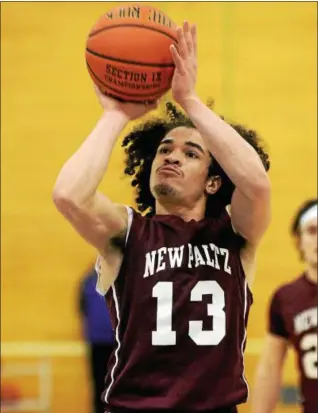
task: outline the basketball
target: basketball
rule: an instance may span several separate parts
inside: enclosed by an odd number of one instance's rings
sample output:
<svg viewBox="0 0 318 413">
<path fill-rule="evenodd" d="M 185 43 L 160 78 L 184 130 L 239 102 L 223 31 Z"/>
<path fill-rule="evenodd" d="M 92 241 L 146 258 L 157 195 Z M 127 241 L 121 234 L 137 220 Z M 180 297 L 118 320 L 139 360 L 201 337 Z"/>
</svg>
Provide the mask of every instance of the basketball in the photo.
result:
<svg viewBox="0 0 318 413">
<path fill-rule="evenodd" d="M 141 5 L 125 5 L 114 8 L 101 17 L 93 27 L 89 33 L 86 45 L 86 62 L 89 73 L 93 81 L 102 92 L 123 101 L 142 102 L 150 102 L 159 98 L 170 89 L 175 66 L 172 59 L 169 48 L 171 44 L 177 44 L 176 24 L 163 12 L 148 5 Z"/>
</svg>

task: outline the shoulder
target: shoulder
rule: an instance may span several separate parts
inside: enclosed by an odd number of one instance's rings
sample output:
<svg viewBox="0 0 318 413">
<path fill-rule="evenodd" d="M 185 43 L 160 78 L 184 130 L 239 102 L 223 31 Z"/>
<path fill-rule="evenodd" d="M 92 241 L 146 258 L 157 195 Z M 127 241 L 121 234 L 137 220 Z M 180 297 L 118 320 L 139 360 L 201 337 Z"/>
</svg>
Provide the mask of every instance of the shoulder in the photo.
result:
<svg viewBox="0 0 318 413">
<path fill-rule="evenodd" d="M 298 276 L 298 277 L 286 283 L 282 284 L 273 291 L 271 298 L 271 302 L 278 301 L 282 303 L 287 302 L 293 302 L 299 293 L 299 287 L 303 282 L 303 276 Z"/>
<path fill-rule="evenodd" d="M 127 229 L 125 235 L 125 239 L 122 240 L 123 246 L 123 250 L 122 250 L 124 254 L 130 250 L 135 248 L 141 240 L 148 239 L 149 235 L 153 233 L 153 227 L 157 222 L 153 218 L 141 213 L 135 209 L 131 207 L 127 207 L 128 216 Z"/>
<path fill-rule="evenodd" d="M 122 252 L 124 252 L 125 247 L 126 247 L 133 223 L 135 221 L 140 219 L 141 215 L 135 211 L 132 207 L 125 205 L 121 205 L 123 211 L 126 215 L 127 223 L 125 231 L 124 231 L 116 236 L 112 237 L 110 244 L 112 248 L 114 247 L 118 249 Z"/>
<path fill-rule="evenodd" d="M 125 206 L 127 212 L 128 218 L 128 224 L 130 224 L 131 225 L 134 220 L 139 220 L 137 221 L 146 220 L 147 218 L 147 217 L 142 215 L 141 213 L 134 208 L 130 206 Z"/>
<path fill-rule="evenodd" d="M 288 282 L 281 285 L 274 291 L 274 294 L 281 296 L 284 296 L 293 292 L 297 292 L 300 285 L 303 284 L 303 275 L 301 275 Z"/>
</svg>

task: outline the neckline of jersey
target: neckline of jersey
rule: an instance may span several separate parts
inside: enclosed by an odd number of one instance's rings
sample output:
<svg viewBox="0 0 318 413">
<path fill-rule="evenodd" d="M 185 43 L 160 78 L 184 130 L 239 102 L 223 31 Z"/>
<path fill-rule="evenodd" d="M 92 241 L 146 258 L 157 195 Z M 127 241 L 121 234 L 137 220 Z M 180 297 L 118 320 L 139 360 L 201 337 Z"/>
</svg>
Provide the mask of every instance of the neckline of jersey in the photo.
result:
<svg viewBox="0 0 318 413">
<path fill-rule="evenodd" d="M 174 219 L 180 221 L 185 224 L 198 223 L 198 224 L 201 223 L 205 222 L 209 219 L 206 217 L 204 217 L 200 220 L 190 219 L 192 220 L 186 221 L 181 217 L 177 215 L 169 214 L 157 214 L 153 216 L 152 219 L 159 220 Z"/>
</svg>

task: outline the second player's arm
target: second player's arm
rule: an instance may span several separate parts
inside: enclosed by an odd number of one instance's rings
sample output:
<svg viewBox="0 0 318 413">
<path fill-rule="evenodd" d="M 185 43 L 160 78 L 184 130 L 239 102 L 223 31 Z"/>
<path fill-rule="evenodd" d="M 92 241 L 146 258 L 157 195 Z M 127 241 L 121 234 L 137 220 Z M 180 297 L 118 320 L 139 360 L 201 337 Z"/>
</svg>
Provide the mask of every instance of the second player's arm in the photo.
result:
<svg viewBox="0 0 318 413">
<path fill-rule="evenodd" d="M 265 341 L 265 345 L 257 368 L 253 392 L 252 395 L 252 404 L 251 413 L 272 413 L 275 411 L 275 407 L 278 401 L 281 387 L 282 373 L 288 345 L 287 339 L 269 333 Z"/>
<path fill-rule="evenodd" d="M 248 143 L 228 124 L 206 106 L 200 99 L 195 97 L 187 100 L 182 105 L 198 130 L 205 140 L 213 156 L 221 166 L 234 184 L 236 188 L 233 195 L 231 205 L 231 216 L 233 225 L 238 233 L 240 233 L 251 245 L 257 245 L 268 226 L 270 219 L 270 181 L 260 158 L 252 146 Z"/>
</svg>

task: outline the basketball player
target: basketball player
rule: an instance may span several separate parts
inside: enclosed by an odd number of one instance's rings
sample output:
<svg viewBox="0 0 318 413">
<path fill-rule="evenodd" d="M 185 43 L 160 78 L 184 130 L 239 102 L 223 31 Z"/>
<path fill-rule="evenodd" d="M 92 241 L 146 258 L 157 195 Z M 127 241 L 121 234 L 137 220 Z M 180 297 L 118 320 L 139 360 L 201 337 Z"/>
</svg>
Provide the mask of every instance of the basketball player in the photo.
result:
<svg viewBox="0 0 318 413">
<path fill-rule="evenodd" d="M 57 208 L 83 237 L 99 251 L 98 270 L 99 274 L 98 291 L 106 297 L 115 328 L 117 346 L 111 358 L 104 396 L 108 412 L 185 412 L 236 412 L 236 406 L 247 399 L 248 389 L 244 374 L 243 354 L 246 341 L 246 325 L 252 297 L 249 287 L 254 274 L 255 251 L 270 221 L 270 185 L 266 170 L 269 166 L 268 157 L 260 147 L 256 133 L 237 125 L 231 127 L 200 101 L 195 92 L 197 60 L 196 55 L 196 28 L 186 22 L 178 31 L 178 50 L 171 45 L 171 51 L 176 67 L 172 83 L 172 91 L 175 101 L 185 110 L 186 116 L 169 103 L 165 118 L 152 120 L 135 129 L 123 142 L 127 152 L 126 173 L 134 178 L 132 183 L 137 189 L 137 204 L 139 211 L 148 213 L 144 217 L 131 208 L 116 204 L 96 191 L 107 168 L 112 148 L 127 121 L 140 117 L 155 106 L 118 102 L 97 92 L 104 112 L 96 127 L 79 149 L 63 167 L 57 180 L 53 195 Z"/>
<path fill-rule="evenodd" d="M 299 375 L 303 409 L 303 413 L 318 413 L 317 343 L 318 339 L 317 314 L 318 309 L 317 282 L 317 200 L 310 200 L 305 203 L 296 214 L 292 226 L 292 234 L 296 240 L 298 249 L 305 264 L 305 270 L 299 277 L 277 289 L 273 295 L 270 303 L 268 332 L 264 349 L 258 368 L 252 406 L 252 413 L 273 413 L 278 399 L 280 390 L 282 373 L 288 346 L 290 343 L 296 352 Z"/>
</svg>

